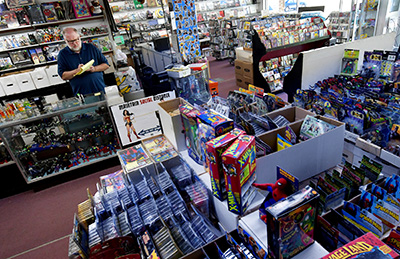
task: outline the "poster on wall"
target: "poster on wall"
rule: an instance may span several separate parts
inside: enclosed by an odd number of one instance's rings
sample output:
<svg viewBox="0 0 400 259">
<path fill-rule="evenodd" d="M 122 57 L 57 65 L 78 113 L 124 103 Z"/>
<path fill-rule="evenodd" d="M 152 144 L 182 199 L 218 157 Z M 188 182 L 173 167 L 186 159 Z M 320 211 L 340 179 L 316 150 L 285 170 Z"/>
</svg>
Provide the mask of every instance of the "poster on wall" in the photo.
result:
<svg viewBox="0 0 400 259">
<path fill-rule="evenodd" d="M 192 63 L 197 56 L 198 58 L 201 54 L 199 39 L 197 23 L 195 7 L 195 0 L 173 0 L 173 5 L 175 16 L 175 20 L 177 31 L 177 35 L 179 47 L 179 51 L 186 62 Z"/>
<path fill-rule="evenodd" d="M 168 92 L 128 102 L 117 105 L 111 106 L 111 111 L 117 130 L 121 145 L 126 146 L 130 144 L 162 133 L 160 123 L 156 115 L 156 111 L 158 110 L 158 102 L 169 100 L 175 98 L 175 92 L 173 91 Z"/>
</svg>

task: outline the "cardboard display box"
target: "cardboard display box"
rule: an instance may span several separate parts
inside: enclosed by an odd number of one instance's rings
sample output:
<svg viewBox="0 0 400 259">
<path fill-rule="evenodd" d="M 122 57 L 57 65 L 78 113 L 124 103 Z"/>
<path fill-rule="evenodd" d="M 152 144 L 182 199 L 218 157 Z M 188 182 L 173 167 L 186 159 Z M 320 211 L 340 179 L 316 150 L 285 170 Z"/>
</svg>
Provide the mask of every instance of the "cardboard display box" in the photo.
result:
<svg viewBox="0 0 400 259">
<path fill-rule="evenodd" d="M 302 108 L 296 107 L 286 107 L 288 108 L 284 108 L 273 111 L 268 113 L 267 115 L 272 119 L 274 119 L 280 115 L 281 115 L 286 118 L 289 122 L 296 122 L 304 119 L 307 115 L 314 116 L 316 115 L 310 111 L 306 110 Z"/>
<path fill-rule="evenodd" d="M 285 128 L 279 128 L 268 132 L 259 136 L 260 139 L 269 145 L 275 152 L 263 157 L 257 158 L 257 163 L 256 174 L 258 183 L 273 183 L 277 180 L 275 172 L 278 166 L 294 175 L 301 181 L 309 178 L 326 170 L 335 166 L 341 162 L 344 143 L 344 138 L 345 124 L 331 119 L 320 116 L 320 119 L 337 127 L 317 137 L 301 142 L 283 150 L 277 151 L 277 134 L 284 136 L 285 132 Z M 299 135 L 302 121 L 298 121 L 290 124 L 297 136 Z"/>
<path fill-rule="evenodd" d="M 20 88 L 21 92 L 25 92 L 36 89 L 32 79 L 29 73 L 19 73 L 21 74 L 16 74 L 15 77 Z"/>
<path fill-rule="evenodd" d="M 253 78 L 253 64 L 252 62 L 248 62 L 237 59 L 235 61 L 235 73 L 240 75 L 249 77 Z"/>
<path fill-rule="evenodd" d="M 253 55 L 252 51 L 246 50 L 243 49 L 243 47 L 239 47 L 235 49 L 236 55 L 237 60 L 239 60 L 247 62 L 252 62 L 253 60 Z"/>
<path fill-rule="evenodd" d="M 179 104 L 181 104 L 181 100 L 178 98 L 158 103 L 159 108 L 159 112 L 161 123 L 163 130 L 165 136 L 170 140 L 172 144 L 178 151 L 182 151 L 187 149 L 185 142 L 185 137 L 183 133 L 183 127 L 180 113 L 179 108 Z"/>
</svg>

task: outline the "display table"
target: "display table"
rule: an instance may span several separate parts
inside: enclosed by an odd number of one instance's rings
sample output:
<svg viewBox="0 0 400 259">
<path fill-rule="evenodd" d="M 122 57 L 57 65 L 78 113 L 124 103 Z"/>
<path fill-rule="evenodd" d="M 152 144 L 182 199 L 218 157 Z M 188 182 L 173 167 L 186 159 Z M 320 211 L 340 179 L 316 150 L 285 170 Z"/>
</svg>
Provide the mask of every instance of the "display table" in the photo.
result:
<svg viewBox="0 0 400 259">
<path fill-rule="evenodd" d="M 259 211 L 255 211 L 241 218 L 239 221 L 239 225 L 253 237 L 257 242 L 257 243 L 263 247 L 266 252 L 267 250 L 267 229 L 266 224 L 262 222 L 259 218 Z M 304 258 L 309 259 L 318 259 L 330 253 L 322 247 L 316 240 L 313 244 L 292 258 L 295 259 L 300 259 Z"/>
</svg>

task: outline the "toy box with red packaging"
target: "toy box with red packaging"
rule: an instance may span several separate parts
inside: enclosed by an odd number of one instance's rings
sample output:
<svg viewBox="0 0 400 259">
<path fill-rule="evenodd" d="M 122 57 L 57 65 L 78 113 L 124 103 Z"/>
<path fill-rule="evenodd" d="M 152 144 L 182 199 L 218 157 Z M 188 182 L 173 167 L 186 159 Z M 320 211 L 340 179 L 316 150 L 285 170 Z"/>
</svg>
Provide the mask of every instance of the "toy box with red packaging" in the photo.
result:
<svg viewBox="0 0 400 259">
<path fill-rule="evenodd" d="M 319 195 L 314 189 L 309 186 L 307 186 L 302 189 L 282 200 L 281 200 L 266 208 L 267 217 L 267 234 L 268 250 L 270 255 L 275 258 L 290 258 L 299 253 L 314 242 L 314 230 Z"/>
<path fill-rule="evenodd" d="M 200 143 L 201 159 L 205 164 L 206 160 L 206 142 L 214 138 L 222 135 L 232 130 L 233 128 L 233 120 L 232 120 L 213 111 L 209 110 L 205 110 L 198 115 L 198 136 Z M 205 169 L 208 170 L 208 168 Z"/>
<path fill-rule="evenodd" d="M 215 197 L 222 201 L 226 199 L 226 192 L 224 174 L 222 166 L 222 155 L 225 150 L 236 140 L 238 136 L 245 134 L 245 132 L 239 129 L 233 129 L 233 130 L 225 134 L 206 142 L 206 154 L 209 171 L 211 182 L 212 192 Z"/>
<path fill-rule="evenodd" d="M 256 194 L 256 189 L 252 185 L 256 179 L 255 168 L 256 170 L 256 160 L 255 139 L 253 136 L 245 135 L 240 135 L 233 143 L 222 155 L 222 163 L 224 171 L 224 176 L 226 185 L 228 210 L 236 214 L 242 215 L 254 198 Z"/>
<path fill-rule="evenodd" d="M 197 123 L 197 116 L 201 113 L 190 104 L 182 100 L 182 102 L 179 106 L 179 110 L 181 114 L 182 122 L 184 130 L 185 140 L 189 155 L 196 163 L 202 164 L 200 157 L 201 156 L 200 145 L 197 130 L 198 130 Z"/>
<path fill-rule="evenodd" d="M 323 257 L 322 259 L 347 259 L 352 258 L 375 259 L 384 258 L 388 259 L 393 258 L 399 258 L 399 254 L 398 254 L 392 249 L 378 238 L 371 232 L 369 232 L 364 235 L 348 243 L 342 247 L 337 249 L 329 254 Z"/>
</svg>

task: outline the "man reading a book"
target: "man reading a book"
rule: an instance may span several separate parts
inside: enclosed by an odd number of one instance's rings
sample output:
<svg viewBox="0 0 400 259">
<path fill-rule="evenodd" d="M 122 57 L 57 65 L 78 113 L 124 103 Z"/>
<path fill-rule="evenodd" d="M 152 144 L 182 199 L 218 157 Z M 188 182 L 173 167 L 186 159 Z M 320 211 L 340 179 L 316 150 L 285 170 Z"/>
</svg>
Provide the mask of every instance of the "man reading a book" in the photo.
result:
<svg viewBox="0 0 400 259">
<path fill-rule="evenodd" d="M 99 92 L 104 92 L 105 84 L 102 72 L 109 68 L 107 60 L 100 50 L 94 45 L 86 43 L 82 43 L 78 31 L 74 28 L 65 28 L 63 31 L 63 37 L 67 44 L 67 46 L 58 53 L 58 73 L 63 80 L 69 80 L 74 95 L 78 94 L 87 94 Z M 90 65 L 92 60 L 94 61 L 92 65 Z"/>
</svg>

